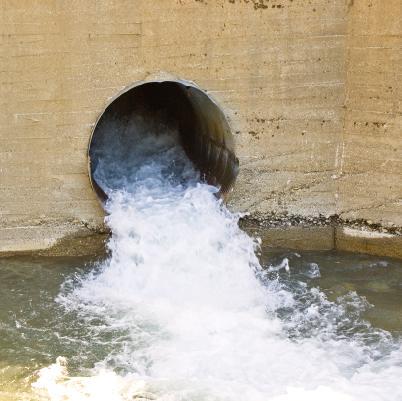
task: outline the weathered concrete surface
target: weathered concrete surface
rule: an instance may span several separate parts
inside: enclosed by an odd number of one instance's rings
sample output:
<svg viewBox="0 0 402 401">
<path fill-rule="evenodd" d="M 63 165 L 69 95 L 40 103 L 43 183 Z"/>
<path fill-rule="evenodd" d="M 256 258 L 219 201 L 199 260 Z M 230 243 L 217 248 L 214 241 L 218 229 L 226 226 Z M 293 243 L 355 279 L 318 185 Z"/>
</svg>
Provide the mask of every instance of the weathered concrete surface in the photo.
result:
<svg viewBox="0 0 402 401">
<path fill-rule="evenodd" d="M 138 81 L 167 76 L 192 80 L 213 97 L 226 113 L 233 129 L 242 170 L 229 206 L 262 218 L 267 214 L 302 216 L 339 216 L 345 220 L 365 219 L 391 228 L 402 227 L 402 83 L 402 4 L 400 0 L 163 0 L 152 2 L 145 0 L 57 1 L 2 0 L 0 12 L 1 52 L 0 57 L 0 252 L 49 248 L 63 238 L 85 231 L 96 232 L 103 228 L 103 212 L 88 181 L 87 146 L 94 124 L 108 102 L 126 87 Z"/>
</svg>

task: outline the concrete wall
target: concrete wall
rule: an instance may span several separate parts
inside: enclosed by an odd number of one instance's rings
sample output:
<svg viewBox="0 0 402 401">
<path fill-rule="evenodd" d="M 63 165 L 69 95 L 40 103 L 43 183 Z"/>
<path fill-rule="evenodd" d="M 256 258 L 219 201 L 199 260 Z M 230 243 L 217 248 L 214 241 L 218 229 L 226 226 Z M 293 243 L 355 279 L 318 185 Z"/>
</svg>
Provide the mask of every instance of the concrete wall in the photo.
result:
<svg viewBox="0 0 402 401">
<path fill-rule="evenodd" d="M 350 10 L 346 56 L 345 117 L 342 143 L 343 149 L 339 165 L 338 194 L 339 192 L 338 213 L 347 218 L 360 218 L 381 222 L 388 227 L 392 223 L 402 227 L 402 2 L 398 0 L 374 0 L 360 1 L 356 0 Z"/>
<path fill-rule="evenodd" d="M 102 231 L 103 212 L 88 181 L 87 147 L 94 124 L 108 102 L 126 87 L 138 81 L 174 77 L 192 80 L 217 101 L 227 115 L 233 130 L 242 169 L 230 203 L 232 209 L 248 211 L 260 221 L 291 224 L 295 222 L 330 223 L 356 225 L 396 234 L 402 225 L 402 120 L 401 91 L 402 4 L 400 0 L 138 0 L 67 1 L 56 0 L 3 0 L 0 13 L 1 52 L 0 141 L 0 252 L 49 248 L 62 238 L 84 237 L 89 233 Z"/>
</svg>

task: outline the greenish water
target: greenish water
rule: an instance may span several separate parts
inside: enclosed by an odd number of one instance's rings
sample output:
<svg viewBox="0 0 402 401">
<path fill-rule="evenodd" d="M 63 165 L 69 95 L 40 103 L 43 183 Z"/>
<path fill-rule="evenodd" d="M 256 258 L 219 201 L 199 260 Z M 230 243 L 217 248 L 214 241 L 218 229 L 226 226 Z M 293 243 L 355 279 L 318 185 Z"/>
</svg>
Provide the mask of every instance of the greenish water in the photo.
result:
<svg viewBox="0 0 402 401">
<path fill-rule="evenodd" d="M 37 399 L 40 395 L 32 393 L 31 384 L 37 379 L 36 372 L 43 367 L 53 364 L 58 356 L 62 355 L 69 360 L 69 374 L 83 374 L 97 363 L 107 357 L 111 360 L 124 347 L 128 340 L 127 328 L 112 326 L 97 312 L 90 321 L 75 308 L 71 310 L 57 301 L 58 294 L 74 287 L 79 278 L 96 269 L 96 263 L 86 258 L 20 258 L 0 258 L 0 400 Z M 278 309 L 277 314 L 288 327 L 289 337 L 311 336 L 317 330 L 323 332 L 328 324 L 330 311 L 322 300 L 322 296 L 316 298 L 304 288 L 316 288 L 326 295 L 328 302 L 343 303 L 347 314 L 359 314 L 359 320 L 351 319 L 355 327 L 344 327 L 345 333 L 349 330 L 368 334 L 373 332 L 372 327 L 383 330 L 396 339 L 402 335 L 402 263 L 396 260 L 345 253 L 325 252 L 294 252 L 263 249 L 261 257 L 266 273 L 264 280 L 277 280 L 293 293 L 298 302 L 298 307 Z M 308 307 L 310 312 L 313 306 L 317 311 L 316 317 L 298 326 L 295 314 L 305 314 Z"/>
<path fill-rule="evenodd" d="M 70 278 L 82 275 L 92 267 L 90 260 L 83 258 L 20 258 L 0 258 L 0 400 L 32 399 L 31 386 L 37 370 L 54 362 L 57 355 L 67 355 L 71 357 L 72 365 L 89 366 L 95 362 L 97 358 L 107 351 L 108 344 L 97 343 L 97 338 L 93 334 L 98 322 L 91 327 L 75 314 L 66 312 L 55 301 L 63 282 Z"/>
<path fill-rule="evenodd" d="M 264 249 L 262 257 L 263 265 L 277 264 L 287 256 L 291 268 L 289 276 L 282 271 L 280 275 L 283 280 L 287 280 L 291 285 L 298 281 L 304 282 L 311 286 L 317 287 L 332 301 L 336 302 L 339 298 L 355 292 L 360 296 L 367 300 L 368 305 L 362 313 L 362 317 L 375 327 L 389 331 L 397 337 L 402 335 L 402 261 L 388 258 L 342 252 L 301 252 L 273 251 L 269 249 Z M 314 274 L 314 263 L 319 267 L 319 274 Z"/>
</svg>

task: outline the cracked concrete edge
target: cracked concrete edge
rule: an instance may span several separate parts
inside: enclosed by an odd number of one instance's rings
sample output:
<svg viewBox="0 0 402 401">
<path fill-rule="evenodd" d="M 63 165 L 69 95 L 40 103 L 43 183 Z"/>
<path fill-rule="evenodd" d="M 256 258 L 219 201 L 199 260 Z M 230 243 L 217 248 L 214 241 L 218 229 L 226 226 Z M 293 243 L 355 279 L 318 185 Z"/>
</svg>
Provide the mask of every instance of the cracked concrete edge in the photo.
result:
<svg viewBox="0 0 402 401">
<path fill-rule="evenodd" d="M 273 214 L 262 214 L 245 215 L 240 220 L 240 226 L 251 235 L 260 237 L 264 247 L 293 249 L 298 250 L 336 250 L 356 252 L 402 259 L 402 227 L 382 227 L 369 221 L 359 220 L 345 220 L 336 215 L 330 216 L 306 217 L 287 214 Z M 108 253 L 106 244 L 110 233 L 105 225 L 92 225 L 85 222 L 71 222 L 67 224 L 56 224 L 43 224 L 20 227 L 0 228 L 0 256 L 30 255 L 51 256 L 104 256 Z"/>
</svg>

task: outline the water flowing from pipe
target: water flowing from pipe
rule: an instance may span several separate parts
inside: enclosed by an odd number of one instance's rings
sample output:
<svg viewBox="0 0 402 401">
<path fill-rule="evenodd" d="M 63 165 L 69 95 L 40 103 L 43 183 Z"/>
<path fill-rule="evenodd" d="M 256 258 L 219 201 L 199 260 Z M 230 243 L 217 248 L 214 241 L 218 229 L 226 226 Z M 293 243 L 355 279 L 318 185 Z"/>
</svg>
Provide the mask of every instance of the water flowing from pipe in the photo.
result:
<svg viewBox="0 0 402 401">
<path fill-rule="evenodd" d="M 402 397 L 402 352 L 400 343 L 393 341 L 387 332 L 368 327 L 359 315 L 366 306 L 364 300 L 352 293 L 337 303 L 330 302 L 318 288 L 309 289 L 301 283 L 289 285 L 274 274 L 289 263 L 263 270 L 256 255 L 259 243 L 238 228 L 238 215 L 229 212 L 216 195 L 217 189 L 202 183 L 178 143 L 177 132 L 155 123 L 151 125 L 137 120 L 134 129 L 126 133 L 135 141 L 115 143 L 112 134 L 96 169 L 96 178 L 109 193 L 106 222 L 113 233 L 108 245 L 112 255 L 78 283 L 65 283 L 57 300 L 64 309 L 74 311 L 90 325 L 98 318 L 105 323 L 97 329 L 111 334 L 108 341 L 114 343 L 113 350 L 91 369 L 75 374 L 69 372 L 68 361 L 61 355 L 54 364 L 39 371 L 34 387 L 38 393 L 55 401 L 101 400 L 226 401 L 300 401 L 304 400 L 351 401 L 400 401 Z"/>
</svg>

